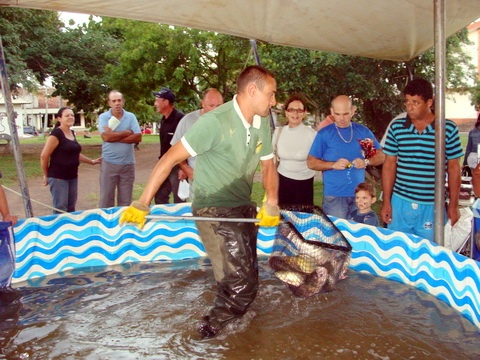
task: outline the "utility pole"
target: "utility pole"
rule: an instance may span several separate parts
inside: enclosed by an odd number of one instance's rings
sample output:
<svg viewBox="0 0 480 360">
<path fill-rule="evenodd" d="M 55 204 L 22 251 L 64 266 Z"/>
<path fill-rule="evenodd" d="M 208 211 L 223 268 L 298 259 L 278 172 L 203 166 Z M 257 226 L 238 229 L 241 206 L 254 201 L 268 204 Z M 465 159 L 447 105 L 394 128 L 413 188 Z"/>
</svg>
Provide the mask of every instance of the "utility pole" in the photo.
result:
<svg viewBox="0 0 480 360">
<path fill-rule="evenodd" d="M 43 130 L 43 134 L 45 134 L 47 130 L 48 126 L 48 86 L 45 85 L 44 87 L 45 93 L 44 92 L 45 104 L 45 116 Z"/>
</svg>

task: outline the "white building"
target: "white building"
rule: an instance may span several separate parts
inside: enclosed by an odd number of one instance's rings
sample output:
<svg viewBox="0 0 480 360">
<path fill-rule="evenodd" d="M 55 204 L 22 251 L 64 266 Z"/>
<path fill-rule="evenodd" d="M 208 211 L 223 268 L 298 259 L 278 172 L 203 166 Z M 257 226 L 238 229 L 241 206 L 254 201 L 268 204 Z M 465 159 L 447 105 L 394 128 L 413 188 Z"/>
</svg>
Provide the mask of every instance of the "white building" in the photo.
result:
<svg viewBox="0 0 480 360">
<path fill-rule="evenodd" d="M 52 94 L 55 89 L 52 88 L 40 89 L 37 95 L 27 92 L 26 90 L 20 89 L 19 95 L 12 99 L 14 110 L 17 115 L 15 121 L 19 138 L 24 136 L 23 126 L 31 126 L 35 127 L 37 131 L 41 132 L 45 129 L 53 127 L 56 115 L 60 108 L 67 105 L 67 101 L 59 97 L 46 96 L 46 94 Z M 11 135 L 10 127 L 8 123 L 9 120 L 7 116 L 5 102 L 2 94 L 0 94 L 0 133 L 5 133 Z M 78 131 L 85 130 L 85 118 L 83 112 L 75 114 L 75 124 L 72 128 Z"/>
</svg>

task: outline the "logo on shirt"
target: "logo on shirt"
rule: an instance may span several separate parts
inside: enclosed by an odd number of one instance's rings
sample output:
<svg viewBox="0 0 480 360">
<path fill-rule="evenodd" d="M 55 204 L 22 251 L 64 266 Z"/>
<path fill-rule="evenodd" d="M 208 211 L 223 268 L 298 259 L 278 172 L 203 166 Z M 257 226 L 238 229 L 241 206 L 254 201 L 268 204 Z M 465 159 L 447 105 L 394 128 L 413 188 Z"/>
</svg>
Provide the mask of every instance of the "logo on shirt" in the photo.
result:
<svg viewBox="0 0 480 360">
<path fill-rule="evenodd" d="M 423 227 L 424 227 L 425 230 L 429 230 L 433 229 L 433 223 L 429 221 L 428 221 L 426 222 L 425 222 Z"/>
<path fill-rule="evenodd" d="M 255 149 L 256 154 L 259 154 L 261 150 L 262 146 L 262 141 L 260 140 L 258 140 L 256 147 L 256 151 Z"/>
</svg>

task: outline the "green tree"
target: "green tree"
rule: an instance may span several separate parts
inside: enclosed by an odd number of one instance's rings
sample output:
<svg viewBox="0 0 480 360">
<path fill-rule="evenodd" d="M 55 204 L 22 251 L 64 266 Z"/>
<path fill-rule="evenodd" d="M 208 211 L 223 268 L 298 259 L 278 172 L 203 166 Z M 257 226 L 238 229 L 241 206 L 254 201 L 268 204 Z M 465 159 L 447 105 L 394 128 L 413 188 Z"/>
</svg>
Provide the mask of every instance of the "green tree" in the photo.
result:
<svg viewBox="0 0 480 360">
<path fill-rule="evenodd" d="M 407 62 L 398 62 L 365 58 L 324 52 L 290 48 L 260 43 L 259 50 L 265 65 L 276 74 L 279 91 L 279 99 L 282 100 L 292 92 L 303 92 L 309 100 L 316 114 L 328 114 L 331 100 L 338 94 L 346 94 L 352 96 L 358 108 L 357 121 L 364 122 L 378 137 L 382 136 L 389 122 L 394 116 L 403 111 L 401 92 L 411 76 L 421 76 L 434 83 L 434 50 L 432 49 Z M 461 46 L 468 43 L 467 30 L 465 29 L 447 39 L 447 88 L 458 91 L 471 91 L 472 80 L 475 76 L 475 72 L 470 62 L 471 60 Z"/>
<path fill-rule="evenodd" d="M 471 103 L 474 107 L 475 106 L 476 111 L 479 111 L 480 113 L 480 81 L 477 81 L 475 85 L 472 90 L 471 99 Z"/>
<path fill-rule="evenodd" d="M 216 33 L 166 25 L 119 19 L 104 18 L 102 22 L 104 29 L 117 38 L 122 45 L 116 50 L 108 54 L 110 61 L 106 68 L 109 77 L 108 86 L 120 90 L 126 97 L 129 109 L 135 113 L 142 122 L 159 119 L 152 106 L 154 99 L 151 92 L 163 86 L 169 87 L 176 94 L 178 107 L 186 113 L 199 107 L 200 94 L 207 88 L 216 87 L 229 99 L 235 91 L 235 78 L 243 67 L 249 50 L 249 44 L 247 40 Z"/>
<path fill-rule="evenodd" d="M 50 75 L 49 67 L 54 59 L 52 55 L 48 50 L 51 39 L 61 30 L 63 24 L 58 18 L 58 14 L 54 12 L 18 8 L 0 7 L 0 29 L 11 90 L 14 96 L 17 89 L 20 84 L 28 90 L 33 91 L 37 88 L 39 82 L 41 85 Z"/>
<path fill-rule="evenodd" d="M 73 28 L 67 28 L 53 36 L 49 44 L 49 51 L 53 58 L 49 66 L 50 73 L 53 85 L 56 89 L 55 95 L 60 95 L 65 98 L 78 110 L 82 110 L 87 113 L 95 111 L 105 103 L 105 96 L 107 89 L 107 78 L 106 67 L 109 61 L 107 54 L 115 50 L 119 45 L 117 39 L 105 31 L 100 23 L 93 21 L 91 17 L 89 22 Z"/>
<path fill-rule="evenodd" d="M 0 28 L 5 54 L 10 87 L 14 96 L 19 85 L 34 93 L 38 90 L 38 84 L 43 84 L 47 79 L 51 80 L 56 90 L 53 95 L 59 95 L 68 100 L 70 105 L 88 112 L 94 111 L 104 102 L 106 87 L 105 69 L 107 60 L 106 53 L 113 51 L 117 44 L 115 38 L 103 31 L 101 24 L 97 23 L 90 18 L 89 23 L 73 28 L 66 28 L 56 12 L 16 8 L 0 8 Z"/>
</svg>

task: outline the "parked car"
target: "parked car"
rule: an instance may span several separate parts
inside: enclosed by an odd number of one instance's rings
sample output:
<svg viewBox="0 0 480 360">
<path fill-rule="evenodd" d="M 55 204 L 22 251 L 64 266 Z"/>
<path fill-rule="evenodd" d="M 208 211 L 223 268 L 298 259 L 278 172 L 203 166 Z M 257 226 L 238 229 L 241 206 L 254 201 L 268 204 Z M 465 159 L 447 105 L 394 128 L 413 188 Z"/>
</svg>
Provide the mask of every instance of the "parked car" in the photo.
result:
<svg viewBox="0 0 480 360">
<path fill-rule="evenodd" d="M 24 134 L 26 134 L 34 136 L 38 136 L 38 132 L 34 126 L 24 126 L 23 129 Z"/>
</svg>

